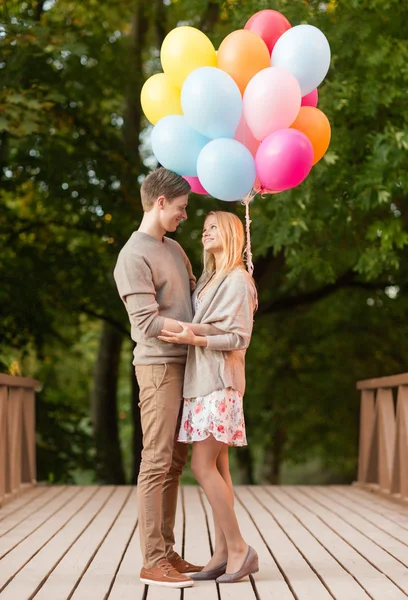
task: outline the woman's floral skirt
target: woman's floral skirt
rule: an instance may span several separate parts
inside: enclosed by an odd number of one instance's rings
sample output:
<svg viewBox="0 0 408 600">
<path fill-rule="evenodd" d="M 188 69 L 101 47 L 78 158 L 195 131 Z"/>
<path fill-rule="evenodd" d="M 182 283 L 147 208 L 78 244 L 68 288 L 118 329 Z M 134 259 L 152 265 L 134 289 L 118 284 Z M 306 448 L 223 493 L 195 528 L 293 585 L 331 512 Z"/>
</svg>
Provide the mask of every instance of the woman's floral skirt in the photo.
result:
<svg viewBox="0 0 408 600">
<path fill-rule="evenodd" d="M 178 442 L 190 443 L 205 440 L 211 433 L 216 440 L 232 446 L 247 446 L 242 395 L 236 390 L 229 388 L 228 389 L 218 390 L 202 397 L 184 399 L 180 431 L 178 438 Z"/>
</svg>

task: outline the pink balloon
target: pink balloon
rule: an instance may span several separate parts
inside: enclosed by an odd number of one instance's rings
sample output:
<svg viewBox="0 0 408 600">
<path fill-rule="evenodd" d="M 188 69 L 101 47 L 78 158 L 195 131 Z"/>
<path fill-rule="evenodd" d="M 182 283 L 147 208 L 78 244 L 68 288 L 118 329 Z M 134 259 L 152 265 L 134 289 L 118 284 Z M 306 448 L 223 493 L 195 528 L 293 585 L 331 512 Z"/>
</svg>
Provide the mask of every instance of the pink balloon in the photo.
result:
<svg viewBox="0 0 408 600">
<path fill-rule="evenodd" d="M 205 190 L 200 181 L 198 177 L 190 176 L 184 176 L 184 179 L 190 184 L 191 188 L 191 192 L 202 195 L 209 195 L 209 193 Z"/>
<path fill-rule="evenodd" d="M 235 133 L 234 139 L 245 145 L 254 157 L 255 157 L 257 151 L 260 143 L 253 135 L 247 124 L 243 115 L 242 114 L 241 120 Z"/>
<path fill-rule="evenodd" d="M 318 101 L 318 91 L 319 90 L 315 89 L 313 91 L 306 95 L 302 97 L 301 106 L 306 106 L 317 107 Z"/>
<path fill-rule="evenodd" d="M 271 134 L 261 143 L 256 156 L 256 170 L 262 186 L 266 189 L 278 191 L 283 191 L 294 187 L 300 184 L 307 176 L 312 168 L 314 155 L 312 145 L 309 139 L 300 131 L 293 129 L 282 129 Z"/>
<path fill-rule="evenodd" d="M 290 23 L 283 14 L 277 11 L 269 9 L 265 9 L 258 12 L 251 17 L 245 25 L 245 29 L 252 31 L 261 37 L 268 47 L 269 52 L 272 53 L 273 48 L 281 35 L 291 27 Z"/>
<path fill-rule="evenodd" d="M 270 67 L 260 71 L 251 79 L 244 93 L 243 106 L 244 117 L 255 138 L 261 141 L 275 131 L 289 127 L 295 120 L 299 112 L 301 104 L 301 93 L 299 83 L 293 75 L 281 67 Z"/>
</svg>

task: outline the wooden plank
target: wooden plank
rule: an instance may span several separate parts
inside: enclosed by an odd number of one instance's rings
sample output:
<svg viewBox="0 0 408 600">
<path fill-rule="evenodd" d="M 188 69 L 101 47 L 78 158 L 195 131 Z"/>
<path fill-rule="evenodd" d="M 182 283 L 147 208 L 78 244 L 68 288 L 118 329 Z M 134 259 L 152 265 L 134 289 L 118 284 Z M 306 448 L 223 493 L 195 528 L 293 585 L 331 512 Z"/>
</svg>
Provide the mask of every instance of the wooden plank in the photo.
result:
<svg viewBox="0 0 408 600">
<path fill-rule="evenodd" d="M 408 534 L 407 537 L 407 546 L 394 538 L 387 533 L 376 526 L 376 524 L 365 518 L 365 515 L 361 516 L 353 510 L 354 506 L 346 507 L 338 501 L 338 497 L 335 491 L 328 488 L 321 487 L 313 488 L 303 490 L 305 494 L 341 518 L 350 525 L 362 533 L 368 538 L 397 559 L 408 568 Z"/>
<path fill-rule="evenodd" d="M 382 574 L 348 544 L 334 531 L 330 528 L 315 514 L 307 506 L 307 499 L 295 488 L 287 486 L 279 488 L 267 488 L 268 493 L 284 505 L 313 535 L 330 553 L 356 580 L 365 590 L 373 600 L 383 600 L 390 597 L 394 600 L 406 600 L 405 595 L 397 588 Z"/>
<path fill-rule="evenodd" d="M 258 500 L 261 490 L 253 488 L 254 496 L 249 489 L 239 490 L 239 496 L 252 518 L 263 538 L 268 549 L 296 599 L 297 600 L 332 600 L 332 596 L 296 547 L 271 514 Z M 271 579 L 268 573 L 267 580 Z M 266 572 L 262 575 L 265 579 Z"/>
<path fill-rule="evenodd" d="M 24 565 L 59 531 L 64 527 L 87 502 L 89 498 L 93 493 L 93 487 L 75 489 L 75 493 L 69 502 L 53 515 L 46 522 L 23 541 L 3 558 L 0 564 L 0 593 L 11 578 L 15 576 Z"/>
<path fill-rule="evenodd" d="M 270 495 L 263 489 L 256 490 L 255 495 L 267 510 L 271 512 L 279 525 L 328 590 L 335 598 L 351 600 L 369 600 L 369 596 L 355 580 L 323 546 L 318 542 L 314 536 L 298 519 L 296 515 L 286 508 L 278 489 L 270 487 Z"/>
<path fill-rule="evenodd" d="M 358 381 L 356 385 L 358 390 L 369 389 L 389 388 L 393 387 L 397 387 L 401 385 L 408 385 L 408 373 L 403 373 L 401 374 L 395 375 L 387 377 L 375 378 L 364 380 Z"/>
<path fill-rule="evenodd" d="M 337 558 L 356 578 L 373 598 L 380 600 L 386 597 L 391 597 L 395 600 L 406 600 L 406 594 L 401 590 L 408 590 L 408 571 L 403 565 L 341 519 L 309 498 L 301 488 L 297 488 L 278 492 L 285 503 L 288 496 L 294 499 L 305 509 L 314 515 L 321 524 L 319 530 L 314 527 L 313 533 L 326 547 L 327 539 L 324 529 L 331 530 L 331 535 L 335 534 L 345 547 L 347 555 L 343 554 Z M 358 562 L 362 565 L 356 571 L 356 566 Z M 361 564 L 362 558 L 366 564 Z"/>
<path fill-rule="evenodd" d="M 24 520 L 9 531 L 2 537 L 1 542 L 0 559 L 8 553 L 14 548 L 20 544 L 63 508 L 71 502 L 73 497 L 80 492 L 80 488 L 68 487 L 62 493 L 58 493 L 58 487 L 51 500 L 34 512 L 30 518 Z"/>
<path fill-rule="evenodd" d="M 394 504 L 387 502 L 388 507 L 371 501 L 370 495 L 366 498 L 360 498 L 354 489 L 350 495 L 347 490 L 341 490 L 338 492 L 339 502 L 341 497 L 341 502 L 348 507 L 352 507 L 356 512 L 372 522 L 378 527 L 382 529 L 403 543 L 408 543 L 408 519 L 404 515 L 392 510 Z"/>
<path fill-rule="evenodd" d="M 128 488 L 123 487 L 103 486 L 102 490 L 107 499 L 98 512 L 95 512 L 93 520 L 71 547 L 47 579 L 35 597 L 35 600 L 50 600 L 70 598 L 72 593 L 91 563 L 101 545 L 105 539 L 123 506 L 128 494 Z M 92 593 L 91 598 L 97 600 Z"/>
<path fill-rule="evenodd" d="M 47 505 L 63 493 L 67 489 L 63 486 L 59 487 L 56 486 L 48 489 L 43 489 L 40 494 L 34 495 L 31 500 L 26 503 L 21 505 L 21 508 L 12 512 L 0 522 L 0 538 L 8 532 L 21 523 L 26 519 L 30 519 L 30 526 L 32 526 L 34 519 L 39 512 L 45 510 Z M 12 504 L 16 504 L 18 502 L 14 500 Z M 0 549 L 4 549 L 2 545 Z M 11 504 L 6 506 L 11 506 Z"/>
<path fill-rule="evenodd" d="M 259 565 L 260 571 L 252 576 L 256 592 L 262 600 L 293 600 L 294 597 L 290 588 L 286 582 L 273 557 L 265 540 L 263 531 L 259 531 L 254 521 L 250 508 L 247 507 L 246 502 L 252 501 L 252 495 L 248 495 L 248 489 L 255 495 L 257 490 L 255 486 L 247 488 L 243 486 L 235 486 L 235 493 L 236 499 L 235 506 L 235 510 L 242 534 L 247 543 L 253 547 L 257 552 L 259 557 Z"/>
<path fill-rule="evenodd" d="M 356 500 L 368 502 L 371 505 L 384 510 L 394 517 L 403 517 L 405 520 L 408 519 L 408 504 L 399 500 L 395 501 L 394 497 L 387 494 L 379 494 L 377 490 L 366 486 L 361 486 L 358 484 L 350 486 L 336 486 L 340 491 L 341 494 L 353 494 L 353 496 Z"/>
<path fill-rule="evenodd" d="M 148 587 L 140 582 L 140 571 L 142 567 L 143 560 L 140 545 L 139 533 L 136 528 L 131 537 L 129 545 L 126 550 L 121 564 L 113 584 L 108 600 L 142 600 L 146 595 Z M 48 598 L 38 598 L 38 600 L 54 600 L 51 596 Z M 137 515 L 137 506 L 134 507 Z"/>
<path fill-rule="evenodd" d="M 185 517 L 185 537 L 184 554 L 187 560 L 197 565 L 205 566 L 211 558 L 210 544 L 205 512 L 201 500 L 199 486 L 183 486 Z M 218 600 L 217 587 L 215 581 L 205 581 L 201 582 L 196 582 L 194 588 L 187 588 L 184 592 L 184 598 L 191 600 Z"/>
<path fill-rule="evenodd" d="M 119 513 L 112 522 L 107 535 L 98 549 L 96 554 L 81 580 L 73 595 L 71 596 L 72 600 L 88 600 L 94 598 L 102 599 L 107 597 L 128 545 L 136 527 L 137 516 L 136 507 L 136 489 L 123 486 L 117 489 L 117 499 L 119 506 Z"/>
<path fill-rule="evenodd" d="M 140 548 L 140 544 L 138 531 L 136 529 L 131 538 L 130 543 L 126 551 L 113 585 L 112 589 L 108 597 L 109 600 L 142 600 L 145 596 L 147 586 L 140 582 L 140 571 L 142 564 L 142 556 Z M 41 600 L 54 600 L 54 596 L 41 598 Z"/>
<path fill-rule="evenodd" d="M 15 499 L 13 501 L 6 504 L 0 508 L 0 522 L 10 515 L 31 503 L 35 499 L 37 498 L 47 490 L 51 488 L 47 487 L 49 486 L 37 485 L 34 487 L 28 488 L 25 492 L 20 495 Z"/>
<path fill-rule="evenodd" d="M 8 585 L 1 595 L 2 600 L 28 600 L 36 593 L 52 571 L 94 518 L 111 494 L 114 488 L 95 488 L 89 488 L 90 497 L 88 501 L 66 526 L 65 526 L 31 559 Z M 60 590 L 54 590 L 54 598 L 61 598 L 65 596 L 59 594 Z"/>
</svg>

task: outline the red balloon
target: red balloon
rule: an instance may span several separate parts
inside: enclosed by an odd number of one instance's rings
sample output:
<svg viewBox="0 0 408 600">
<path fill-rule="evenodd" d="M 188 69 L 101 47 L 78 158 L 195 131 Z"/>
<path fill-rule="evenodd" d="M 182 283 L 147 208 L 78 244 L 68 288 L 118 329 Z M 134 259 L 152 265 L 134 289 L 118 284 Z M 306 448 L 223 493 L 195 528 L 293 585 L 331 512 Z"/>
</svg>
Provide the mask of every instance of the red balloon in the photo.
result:
<svg viewBox="0 0 408 600">
<path fill-rule="evenodd" d="M 265 9 L 254 14 L 248 21 L 244 28 L 257 34 L 263 39 L 271 53 L 277 41 L 281 36 L 284 33 L 291 28 L 291 24 L 284 15 L 277 11 L 269 9 Z"/>
<path fill-rule="evenodd" d="M 188 176 L 184 176 L 184 179 L 190 184 L 191 188 L 191 192 L 194 193 L 202 195 L 209 195 L 202 185 L 198 177 Z"/>
<path fill-rule="evenodd" d="M 302 97 L 301 106 L 317 107 L 318 101 L 318 91 L 319 90 L 315 89 L 313 91 L 306 95 Z"/>
</svg>

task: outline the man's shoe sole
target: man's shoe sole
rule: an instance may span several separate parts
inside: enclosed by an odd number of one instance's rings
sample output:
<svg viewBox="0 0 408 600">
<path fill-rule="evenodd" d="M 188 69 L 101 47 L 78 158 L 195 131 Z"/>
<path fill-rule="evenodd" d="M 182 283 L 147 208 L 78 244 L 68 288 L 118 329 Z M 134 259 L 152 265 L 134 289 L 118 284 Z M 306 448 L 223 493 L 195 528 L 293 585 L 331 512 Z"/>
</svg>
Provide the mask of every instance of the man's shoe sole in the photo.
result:
<svg viewBox="0 0 408 600">
<path fill-rule="evenodd" d="M 151 580 L 144 578 L 140 578 L 140 581 L 148 585 L 155 585 L 163 587 L 176 588 L 183 588 L 190 587 L 194 586 L 194 582 L 193 580 L 184 582 L 162 582 L 155 580 Z"/>
</svg>

